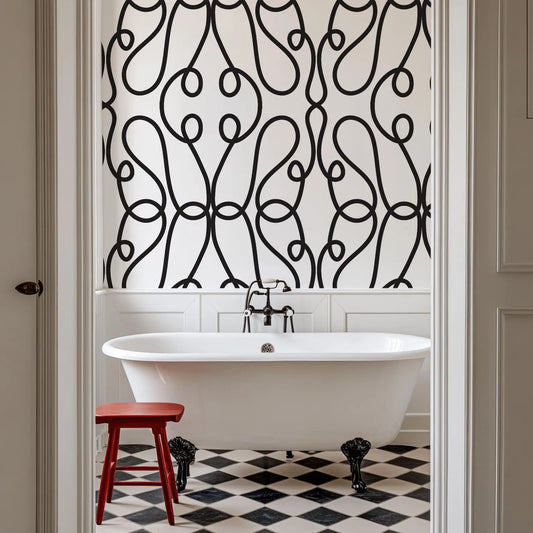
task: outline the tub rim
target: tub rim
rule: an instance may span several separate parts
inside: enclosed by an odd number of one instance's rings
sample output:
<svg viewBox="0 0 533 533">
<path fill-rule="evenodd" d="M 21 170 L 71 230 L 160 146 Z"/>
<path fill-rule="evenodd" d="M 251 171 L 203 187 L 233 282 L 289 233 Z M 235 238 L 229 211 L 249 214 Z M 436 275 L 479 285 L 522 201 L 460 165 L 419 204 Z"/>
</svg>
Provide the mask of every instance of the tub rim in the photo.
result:
<svg viewBox="0 0 533 533">
<path fill-rule="evenodd" d="M 371 362 L 413 359 L 422 359 L 430 355 L 431 341 L 428 337 L 388 332 L 370 332 L 309 332 L 287 333 L 242 333 L 210 332 L 174 332 L 144 333 L 121 336 L 110 339 L 103 344 L 102 351 L 107 356 L 123 360 L 154 362 L 251 362 L 257 363 L 262 362 L 297 361 L 306 362 L 331 362 L 338 361 Z M 258 343 L 275 341 L 276 337 L 286 335 L 297 336 L 330 335 L 342 336 L 347 335 L 373 335 L 409 338 L 420 342 L 424 345 L 420 348 L 398 351 L 368 352 L 330 352 L 324 357 L 324 351 L 280 352 L 264 353 L 257 351 L 243 353 L 221 352 L 150 352 L 117 347 L 115 343 L 135 338 L 167 337 L 174 336 L 179 337 L 220 336 L 229 337 L 254 336 L 258 337 Z"/>
</svg>

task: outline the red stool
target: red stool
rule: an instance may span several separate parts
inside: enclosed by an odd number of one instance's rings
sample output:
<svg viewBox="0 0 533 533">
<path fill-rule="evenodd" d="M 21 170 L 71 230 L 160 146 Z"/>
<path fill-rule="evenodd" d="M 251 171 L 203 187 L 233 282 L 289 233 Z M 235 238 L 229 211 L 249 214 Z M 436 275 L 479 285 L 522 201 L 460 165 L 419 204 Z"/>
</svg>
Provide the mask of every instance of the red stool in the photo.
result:
<svg viewBox="0 0 533 533">
<path fill-rule="evenodd" d="M 166 422 L 179 422 L 184 412 L 183 405 L 172 403 L 162 403 L 148 402 L 144 403 L 130 402 L 128 403 L 115 403 L 107 404 L 97 407 L 95 419 L 96 424 L 107 423 L 109 436 L 100 484 L 96 517 L 96 523 L 101 525 L 106 501 L 111 502 L 113 487 L 117 485 L 156 485 L 162 487 L 169 525 L 174 525 L 174 514 L 171 499 L 178 504 L 178 493 L 171 459 L 167 442 L 166 427 Z M 158 466 L 117 466 L 117 458 L 120 432 L 120 428 L 151 428 L 154 436 Z M 159 470 L 161 481 L 115 481 L 115 470 Z"/>
</svg>

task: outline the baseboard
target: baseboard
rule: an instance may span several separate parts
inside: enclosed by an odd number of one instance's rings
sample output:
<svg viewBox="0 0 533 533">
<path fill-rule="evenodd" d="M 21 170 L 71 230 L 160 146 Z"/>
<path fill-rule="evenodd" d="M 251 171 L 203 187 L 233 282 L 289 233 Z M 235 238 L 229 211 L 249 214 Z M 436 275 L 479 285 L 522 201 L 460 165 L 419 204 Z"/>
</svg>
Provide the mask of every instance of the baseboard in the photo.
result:
<svg viewBox="0 0 533 533">
<path fill-rule="evenodd" d="M 393 444 L 399 444 L 420 447 L 430 445 L 430 413 L 408 413 L 405 417 L 402 427 L 398 435 Z M 153 444 L 153 436 L 151 431 L 143 429 L 122 429 L 120 440 L 121 444 Z M 106 443 L 104 437 L 102 448 Z"/>
<path fill-rule="evenodd" d="M 408 413 L 406 415 L 401 429 L 393 444 L 399 444 L 419 447 L 430 445 L 430 413 Z"/>
<path fill-rule="evenodd" d="M 97 456 L 103 452 L 104 448 L 105 448 L 107 443 L 108 435 L 107 431 L 105 429 L 97 434 L 96 433 L 95 440 L 95 455 Z"/>
</svg>

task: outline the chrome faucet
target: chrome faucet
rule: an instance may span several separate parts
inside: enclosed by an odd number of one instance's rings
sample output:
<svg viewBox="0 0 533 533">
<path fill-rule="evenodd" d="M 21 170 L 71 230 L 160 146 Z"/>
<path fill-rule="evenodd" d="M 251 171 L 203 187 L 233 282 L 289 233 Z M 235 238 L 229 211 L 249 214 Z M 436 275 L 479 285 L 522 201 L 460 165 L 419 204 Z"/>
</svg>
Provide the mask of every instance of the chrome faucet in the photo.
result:
<svg viewBox="0 0 533 533">
<path fill-rule="evenodd" d="M 270 295 L 271 290 L 275 289 L 282 284 L 282 292 L 288 292 L 292 290 L 285 281 L 277 279 L 266 279 L 264 280 L 256 280 L 250 283 L 246 296 L 244 312 L 243 332 L 250 332 L 250 317 L 254 314 L 263 314 L 265 326 L 271 326 L 272 322 L 272 315 L 277 314 L 282 314 L 284 318 L 283 327 L 283 332 L 287 332 L 289 322 L 292 333 L 294 331 L 294 326 L 293 319 L 294 311 L 292 307 L 287 305 L 280 309 L 276 309 L 271 306 Z M 266 296 L 266 302 L 263 308 L 257 309 L 251 305 L 251 301 L 254 295 L 261 295 Z"/>
</svg>

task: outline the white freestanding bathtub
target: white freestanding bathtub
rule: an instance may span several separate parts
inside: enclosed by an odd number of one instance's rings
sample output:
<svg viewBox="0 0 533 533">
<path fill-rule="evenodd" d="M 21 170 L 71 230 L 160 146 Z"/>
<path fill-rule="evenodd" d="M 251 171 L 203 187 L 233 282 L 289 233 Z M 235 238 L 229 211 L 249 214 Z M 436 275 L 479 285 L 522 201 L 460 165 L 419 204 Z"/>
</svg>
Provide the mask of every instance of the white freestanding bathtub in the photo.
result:
<svg viewBox="0 0 533 533">
<path fill-rule="evenodd" d="M 398 433 L 421 366 L 430 349 L 430 340 L 422 337 L 385 333 L 158 333 L 134 335 L 112 339 L 104 344 L 103 353 L 121 359 L 136 401 L 171 401 L 185 405 L 185 413 L 180 424 L 169 424 L 170 435 L 179 434 L 201 448 L 239 449 L 324 450 L 337 449 L 347 439 L 362 437 L 377 447 L 393 442 Z M 274 352 L 263 354 L 261 350 L 266 343 L 272 345 Z"/>
</svg>

